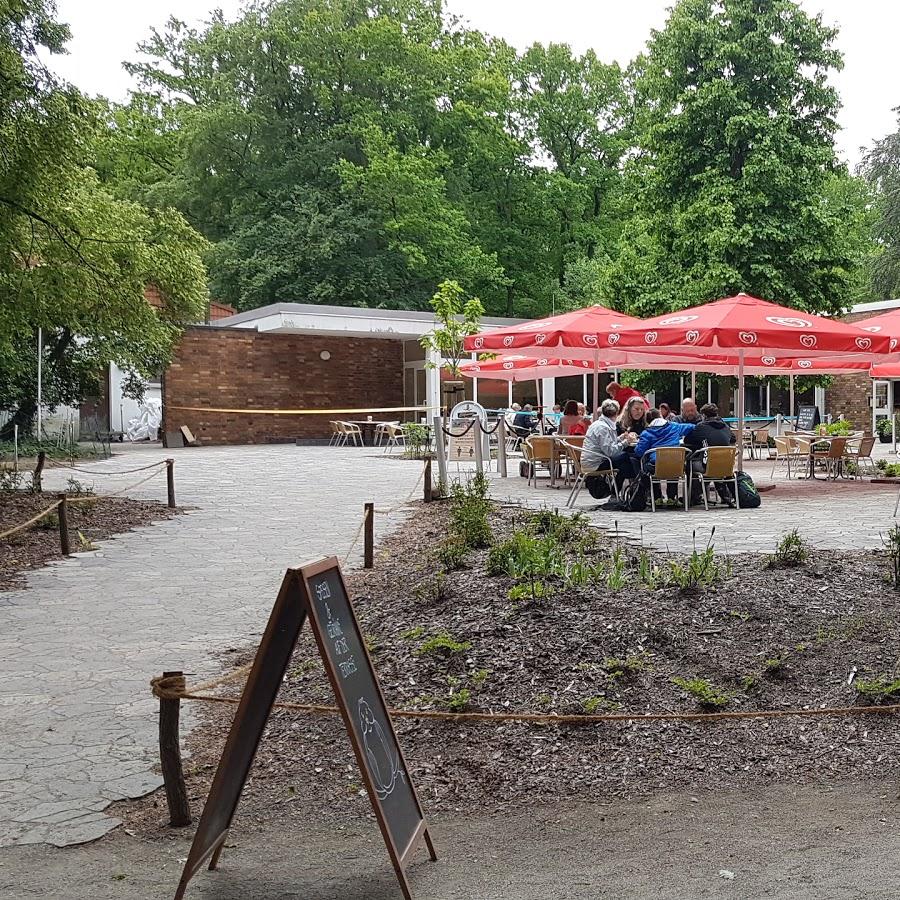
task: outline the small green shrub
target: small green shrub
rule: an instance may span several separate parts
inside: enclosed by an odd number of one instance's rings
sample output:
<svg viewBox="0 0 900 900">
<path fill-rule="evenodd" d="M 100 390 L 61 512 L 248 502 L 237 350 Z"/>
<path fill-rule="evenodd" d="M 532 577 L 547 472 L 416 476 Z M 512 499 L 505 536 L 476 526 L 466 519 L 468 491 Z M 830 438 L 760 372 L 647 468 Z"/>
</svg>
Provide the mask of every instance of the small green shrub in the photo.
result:
<svg viewBox="0 0 900 900">
<path fill-rule="evenodd" d="M 438 632 L 420 645 L 417 651 L 417 655 L 431 654 L 446 658 L 455 654 L 465 652 L 471 649 L 471 643 L 466 641 L 458 641 L 449 632 Z"/>
<path fill-rule="evenodd" d="M 493 535 L 488 519 L 491 504 L 487 499 L 487 478 L 479 473 L 466 485 L 455 483 L 451 490 L 450 527 L 453 538 L 472 549 L 490 546 L 493 542 Z"/>
<path fill-rule="evenodd" d="M 884 545 L 889 566 L 886 580 L 889 581 L 895 590 L 900 590 L 900 526 L 894 524 L 888 531 L 886 536 L 882 534 L 882 540 Z"/>
<path fill-rule="evenodd" d="M 727 706 L 730 699 L 728 694 L 715 688 L 711 683 L 704 679 L 675 677 L 671 680 L 686 693 L 693 698 L 702 709 L 709 710 L 719 710 Z"/>
<path fill-rule="evenodd" d="M 421 626 L 416 626 L 401 632 L 401 638 L 408 640 L 416 640 L 424 634 L 424 628 Z"/>
<path fill-rule="evenodd" d="M 638 556 L 638 577 L 641 584 L 650 590 L 654 590 L 663 583 L 663 578 L 660 568 L 654 564 L 652 556 L 646 551 L 641 550 Z"/>
<path fill-rule="evenodd" d="M 853 427 L 852 423 L 848 420 L 843 419 L 839 419 L 825 426 L 825 431 L 826 435 L 843 436 L 851 434 Z"/>
<path fill-rule="evenodd" d="M 808 560 L 810 553 L 809 547 L 800 535 L 797 528 L 785 533 L 778 543 L 774 554 L 768 557 L 766 564 L 768 568 L 788 568 L 802 566 Z"/>
<path fill-rule="evenodd" d="M 884 675 L 880 675 L 870 679 L 855 679 L 854 686 L 858 696 L 873 704 L 880 704 L 888 701 L 892 703 L 900 701 L 900 678 Z"/>
<path fill-rule="evenodd" d="M 448 579 L 444 573 L 437 573 L 429 580 L 424 581 L 417 586 L 413 592 L 413 596 L 417 601 L 427 603 L 440 603 L 448 601 L 451 595 Z"/>
<path fill-rule="evenodd" d="M 86 485 L 73 476 L 70 476 L 67 480 L 67 486 L 66 493 L 75 496 L 81 496 L 93 494 L 93 485 L 90 486 Z"/>
<path fill-rule="evenodd" d="M 509 590 L 508 597 L 512 602 L 535 602 L 539 600 L 549 598 L 553 592 L 551 587 L 544 582 L 531 580 L 525 583 L 516 585 Z"/>
<path fill-rule="evenodd" d="M 644 655 L 630 655 L 624 659 L 613 657 L 604 658 L 601 664 L 601 669 L 609 676 L 613 678 L 634 678 L 641 672 L 645 670 L 647 663 Z"/>
<path fill-rule="evenodd" d="M 626 575 L 627 559 L 624 552 L 620 547 L 616 546 L 611 553 L 609 567 L 606 578 L 607 587 L 612 590 L 620 590 L 625 587 L 627 582 Z"/>
<path fill-rule="evenodd" d="M 573 516 L 562 515 L 555 511 L 547 510 L 541 510 L 531 516 L 526 525 L 527 529 L 537 534 L 554 536 L 559 542 L 564 544 L 572 542 L 582 537 L 589 530 L 589 521 L 583 513 L 577 513 Z"/>
<path fill-rule="evenodd" d="M 727 577 L 730 572 L 730 562 L 723 566 L 717 561 L 713 548 L 714 527 L 711 532 L 706 548 L 702 551 L 696 550 L 696 530 L 693 534 L 694 548 L 692 553 L 685 564 L 673 560 L 669 562 L 668 580 L 670 584 L 677 586 L 682 592 L 694 592 L 702 588 L 710 587 Z"/>
<path fill-rule="evenodd" d="M 786 673 L 786 658 L 782 655 L 766 658 L 763 664 L 763 674 L 768 677 L 773 678 L 782 678 Z"/>
<path fill-rule="evenodd" d="M 472 698 L 471 691 L 467 688 L 462 688 L 455 691 L 452 688 L 446 699 L 446 704 L 449 711 L 454 712 L 463 712 L 469 707 Z"/>
<path fill-rule="evenodd" d="M 445 573 L 456 571 L 465 568 L 468 552 L 468 547 L 462 541 L 452 538 L 450 538 L 439 545 L 436 552 L 437 557 Z"/>
</svg>

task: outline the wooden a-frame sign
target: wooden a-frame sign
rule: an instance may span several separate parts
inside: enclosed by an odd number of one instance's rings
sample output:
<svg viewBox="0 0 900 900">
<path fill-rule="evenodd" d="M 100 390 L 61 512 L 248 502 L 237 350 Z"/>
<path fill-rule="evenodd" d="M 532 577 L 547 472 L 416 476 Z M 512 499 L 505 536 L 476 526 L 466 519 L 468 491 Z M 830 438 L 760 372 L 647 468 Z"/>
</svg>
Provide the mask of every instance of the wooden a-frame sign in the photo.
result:
<svg viewBox="0 0 900 900">
<path fill-rule="evenodd" d="M 215 870 L 257 749 L 301 629 L 308 619 L 405 900 L 412 900 L 404 866 L 423 842 L 433 861 L 437 858 L 424 816 L 355 615 L 337 558 L 330 557 L 287 571 L 258 650 L 229 733 L 174 899 L 182 900 L 190 880 L 209 859 L 209 868 Z"/>
</svg>

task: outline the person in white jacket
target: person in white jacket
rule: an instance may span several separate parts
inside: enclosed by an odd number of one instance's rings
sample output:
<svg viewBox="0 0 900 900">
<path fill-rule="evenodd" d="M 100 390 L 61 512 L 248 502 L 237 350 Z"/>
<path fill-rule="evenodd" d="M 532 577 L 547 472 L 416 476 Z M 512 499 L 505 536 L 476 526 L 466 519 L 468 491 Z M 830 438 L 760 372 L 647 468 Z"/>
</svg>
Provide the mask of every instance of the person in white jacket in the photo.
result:
<svg viewBox="0 0 900 900">
<path fill-rule="evenodd" d="M 620 488 L 625 479 L 633 477 L 634 473 L 633 454 L 628 453 L 625 448 L 626 435 L 617 435 L 616 421 L 620 408 L 616 400 L 608 399 L 603 402 L 600 408 L 600 416 L 589 428 L 584 440 L 581 460 L 583 469 L 587 470 L 606 468 L 608 458 L 616 472 L 616 481 Z"/>
</svg>

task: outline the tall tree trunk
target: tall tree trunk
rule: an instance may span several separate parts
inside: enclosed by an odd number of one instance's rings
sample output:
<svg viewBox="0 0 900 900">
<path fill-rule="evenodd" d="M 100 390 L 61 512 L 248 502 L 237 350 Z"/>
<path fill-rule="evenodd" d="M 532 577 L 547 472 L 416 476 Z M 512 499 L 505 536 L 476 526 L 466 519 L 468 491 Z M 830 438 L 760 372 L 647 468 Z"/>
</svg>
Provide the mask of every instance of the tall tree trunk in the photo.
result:
<svg viewBox="0 0 900 900">
<path fill-rule="evenodd" d="M 7 441 L 13 440 L 16 425 L 18 425 L 19 438 L 30 436 L 33 432 L 36 418 L 37 406 L 36 401 L 29 399 L 24 399 L 12 416 L 0 429 L 0 440 Z"/>
</svg>

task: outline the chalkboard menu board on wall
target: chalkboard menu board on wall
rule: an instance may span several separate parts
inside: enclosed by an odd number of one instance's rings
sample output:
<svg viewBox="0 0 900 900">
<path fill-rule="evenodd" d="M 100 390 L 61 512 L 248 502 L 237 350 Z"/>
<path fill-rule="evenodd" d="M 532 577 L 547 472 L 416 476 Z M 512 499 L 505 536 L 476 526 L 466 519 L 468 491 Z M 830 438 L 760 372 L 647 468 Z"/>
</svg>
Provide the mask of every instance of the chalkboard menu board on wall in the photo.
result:
<svg viewBox="0 0 900 900">
<path fill-rule="evenodd" d="M 817 406 L 800 406 L 797 422 L 797 426 L 798 430 L 810 431 L 820 424 L 821 421 L 819 411 Z"/>
<path fill-rule="evenodd" d="M 433 861 L 436 857 L 434 847 L 348 594 L 337 559 L 332 557 L 287 572 L 251 669 L 174 899 L 181 900 L 191 878 L 211 856 L 210 869 L 215 868 L 282 680 L 304 622 L 309 621 L 365 783 L 405 900 L 412 898 L 403 865 L 423 842 Z"/>
</svg>

